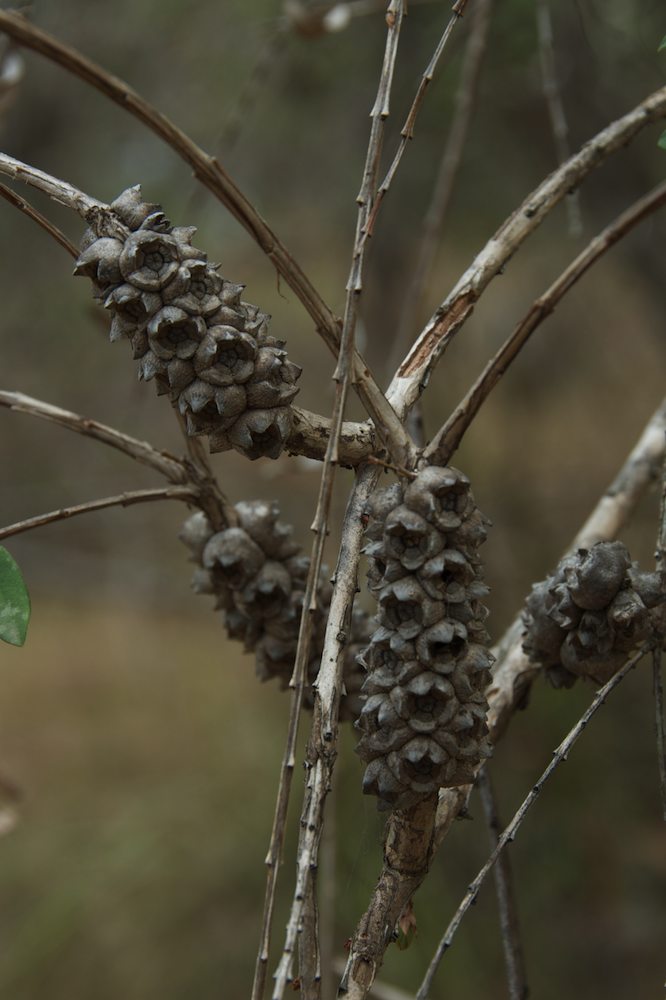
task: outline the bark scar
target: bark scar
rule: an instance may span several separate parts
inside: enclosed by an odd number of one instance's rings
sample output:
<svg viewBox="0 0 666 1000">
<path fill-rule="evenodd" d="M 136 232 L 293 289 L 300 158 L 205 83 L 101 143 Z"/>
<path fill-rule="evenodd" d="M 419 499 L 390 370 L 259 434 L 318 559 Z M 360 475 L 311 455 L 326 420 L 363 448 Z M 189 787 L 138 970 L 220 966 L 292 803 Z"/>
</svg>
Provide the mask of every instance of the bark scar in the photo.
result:
<svg viewBox="0 0 666 1000">
<path fill-rule="evenodd" d="M 427 368 L 432 359 L 436 359 L 454 335 L 471 312 L 477 296 L 470 290 L 459 296 L 445 312 L 438 316 L 433 326 L 425 332 L 398 370 L 398 377 L 408 377 L 421 368 Z"/>
</svg>

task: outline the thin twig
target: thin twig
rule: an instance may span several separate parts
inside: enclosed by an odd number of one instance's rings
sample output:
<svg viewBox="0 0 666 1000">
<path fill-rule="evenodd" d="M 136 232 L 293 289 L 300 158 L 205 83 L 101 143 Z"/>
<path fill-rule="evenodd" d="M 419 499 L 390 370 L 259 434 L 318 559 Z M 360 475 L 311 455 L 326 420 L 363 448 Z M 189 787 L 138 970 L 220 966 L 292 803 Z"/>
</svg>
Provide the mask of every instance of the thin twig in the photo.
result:
<svg viewBox="0 0 666 1000">
<path fill-rule="evenodd" d="M 653 652 L 653 692 L 655 707 L 655 730 L 662 811 L 664 821 L 666 821 L 666 743 L 665 736 L 663 687 L 661 669 L 662 656 L 660 647 L 656 646 Z"/>
<path fill-rule="evenodd" d="M 72 244 L 64 234 L 29 203 L 15 192 L 3 184 L 0 184 L 0 196 L 9 202 L 34 221 L 53 237 L 72 257 L 76 258 L 79 253 L 78 249 Z"/>
<path fill-rule="evenodd" d="M 463 808 L 471 792 L 471 786 L 443 790 L 410 811 L 393 813 L 387 823 L 384 844 L 384 862 L 376 888 L 354 934 L 343 983 L 349 1000 L 361 1000 L 368 995 L 399 916 L 426 876 L 433 856 Z M 648 486 L 657 479 L 666 450 L 666 398 L 648 423 L 621 469 L 572 543 L 570 548 L 589 547 L 597 541 L 614 539 L 627 522 Z M 494 650 L 497 657 L 492 684 L 488 691 L 490 737 L 495 744 L 503 736 L 513 715 L 524 701 L 537 672 L 522 650 L 522 628 L 519 614 Z"/>
<path fill-rule="evenodd" d="M 608 696 L 619 684 L 645 653 L 647 648 L 644 644 L 640 650 L 630 657 L 619 671 L 597 693 L 589 707 L 554 752 L 553 758 L 531 790 L 500 837 L 495 848 L 486 862 L 470 885 L 461 903 L 448 926 L 435 953 L 422 984 L 417 993 L 416 1000 L 427 1000 L 435 973 L 444 954 L 450 948 L 454 936 L 465 914 L 475 901 L 486 877 L 495 864 L 506 845 L 514 840 L 517 832 L 526 815 L 538 797 L 545 783 L 560 764 L 567 760 L 569 752 L 593 716 L 604 703 Z"/>
<path fill-rule="evenodd" d="M 85 436 L 101 442 L 156 470 L 174 484 L 185 484 L 189 481 L 188 470 L 183 462 L 170 454 L 155 449 L 148 443 L 134 438 L 114 428 L 23 394 L 0 390 L 0 406 L 14 411 L 43 419 Z"/>
<path fill-rule="evenodd" d="M 0 11 L 0 29 L 13 38 L 19 44 L 35 51 L 59 65 L 99 91 L 135 117 L 157 135 L 191 166 L 196 177 L 211 191 L 246 230 L 292 289 L 315 323 L 318 332 L 333 354 L 337 356 L 340 340 L 339 320 L 328 307 L 289 251 L 216 159 L 200 148 L 191 138 L 123 81 L 103 69 L 73 48 L 64 44 L 15 13 Z M 401 423 L 374 379 L 365 361 L 355 351 L 353 361 L 355 387 L 392 457 L 400 464 L 409 454 L 409 442 Z"/>
<path fill-rule="evenodd" d="M 346 510 L 333 592 L 330 605 L 319 673 L 314 685 L 315 701 L 311 733 L 306 752 L 306 790 L 301 817 L 301 830 L 297 855 L 296 886 L 288 923 L 284 949 L 275 977 L 273 1000 L 280 1000 L 290 974 L 291 960 L 301 924 L 302 906 L 311 873 L 316 870 L 325 799 L 329 790 L 337 749 L 339 703 L 342 686 L 342 665 L 357 584 L 357 568 L 363 536 L 362 511 L 376 483 L 379 473 L 374 467 L 366 466 L 360 470 Z"/>
<path fill-rule="evenodd" d="M 558 165 L 562 164 L 570 155 L 570 148 L 567 122 L 557 77 L 552 24 L 548 0 L 536 0 L 536 15 L 540 62 L 544 95 L 550 119 Z M 582 232 L 579 192 L 574 190 L 566 202 L 570 237 L 577 238 Z"/>
<path fill-rule="evenodd" d="M 499 919 L 507 976 L 510 1000 L 527 1000 L 528 990 L 513 881 L 511 866 L 508 854 L 504 852 L 499 857 L 494 869 L 494 876 L 498 906 Z M 502 827 L 497 808 L 497 803 L 489 773 L 488 764 L 479 771 L 477 783 L 488 829 L 491 848 L 495 849 L 498 843 Z"/>
<path fill-rule="evenodd" d="M 319 922 L 321 977 L 321 1000 L 334 1000 L 334 968 L 337 884 L 338 874 L 337 858 L 339 783 L 339 772 L 335 771 L 332 778 L 325 823 L 322 834 L 321 845 L 319 879 Z"/>
<path fill-rule="evenodd" d="M 432 81 L 439 62 L 453 29 L 464 13 L 468 0 L 455 0 L 452 6 L 452 13 L 433 54 L 422 76 L 414 98 L 401 132 L 401 138 L 393 160 L 379 188 L 370 214 L 364 230 L 364 239 L 372 236 L 378 212 L 396 173 L 408 143 L 413 139 L 415 123 L 424 100 L 426 91 Z"/>
<path fill-rule="evenodd" d="M 110 212 L 109 207 L 96 199 L 92 198 L 69 183 L 61 180 L 5 154 L 0 152 L 0 173 L 27 184 L 44 193 L 53 200 L 73 210 L 82 218 L 87 221 L 97 212 Z M 4 16 L 0 13 L 0 19 Z"/>
<path fill-rule="evenodd" d="M 389 0 L 386 14 L 387 30 L 385 50 L 376 99 L 371 110 L 371 128 L 358 203 L 357 222 L 337 364 L 334 374 L 336 389 L 330 436 L 322 473 L 318 501 L 312 528 L 315 534 L 307 583 L 292 684 L 301 684 L 309 657 L 318 582 L 328 524 L 336 465 L 339 461 L 339 442 L 348 389 L 353 371 L 352 363 L 358 304 L 363 286 L 364 245 L 363 234 L 372 206 L 378 173 L 385 122 L 389 114 L 389 102 L 401 25 L 404 14 L 402 0 Z M 330 660 L 329 631 L 336 595 L 334 589 L 319 677 L 315 685 L 315 704 L 306 760 L 306 786 L 301 817 L 296 882 L 281 958 L 274 976 L 273 1000 L 280 1000 L 291 976 L 297 937 L 303 930 L 304 916 L 316 923 L 316 902 L 304 915 L 304 901 L 310 897 L 309 881 L 316 866 L 325 799 L 329 789 L 335 757 L 343 648 L 346 639 L 341 625 L 335 639 L 332 680 L 327 684 L 326 668 Z M 315 1000 L 318 990 L 319 955 L 316 936 L 311 927 L 305 932 L 314 944 L 305 967 L 299 970 L 307 1000 Z M 360 475 L 347 512 L 354 507 L 356 495 L 363 492 L 361 484 L 374 483 L 379 473 L 372 469 Z M 339 565 L 348 543 L 346 535 L 357 537 L 358 525 L 349 525 L 346 516 Z M 345 593 L 343 610 L 350 613 L 356 584 L 357 550 L 353 569 L 354 588 L 349 602 Z M 337 579 L 336 589 L 344 583 Z"/>
<path fill-rule="evenodd" d="M 456 92 L 454 113 L 435 182 L 431 199 L 423 223 L 419 249 L 411 283 L 402 304 L 400 320 L 389 360 L 389 372 L 394 371 L 412 339 L 437 250 L 446 214 L 460 166 L 473 110 L 480 72 L 487 41 L 493 0 L 475 0 L 472 9 L 470 32 L 465 51 L 459 84 Z"/>
<path fill-rule="evenodd" d="M 655 706 L 655 729 L 659 776 L 663 818 L 666 822 L 666 748 L 663 688 L 661 668 L 662 660 L 662 649 L 666 635 L 666 610 L 662 606 L 660 614 L 660 634 L 653 653 L 653 691 Z M 656 551 L 656 567 L 661 576 L 663 584 L 666 585 L 666 456 L 662 466 L 662 475 L 659 522 Z"/>
<path fill-rule="evenodd" d="M 56 510 L 20 521 L 0 529 L 0 540 L 22 533 L 37 527 L 74 517 L 83 514 L 115 506 L 127 506 L 159 500 L 179 500 L 191 505 L 197 502 L 197 492 L 190 487 L 175 486 L 169 487 L 132 491 Z"/>
<path fill-rule="evenodd" d="M 432 461 L 435 456 L 440 464 L 447 464 L 486 399 L 537 328 L 554 310 L 564 296 L 596 261 L 637 225 L 666 204 L 666 181 L 632 205 L 591 241 L 588 245 L 535 302 L 485 368 L 472 387 L 425 450 L 425 456 Z"/>
<path fill-rule="evenodd" d="M 565 196 L 613 153 L 624 148 L 646 126 L 666 116 L 666 86 L 660 89 L 623 117 L 613 122 L 581 147 L 579 151 L 541 183 L 510 216 L 478 255 L 428 322 L 393 378 L 387 394 L 389 401 L 397 414 L 403 418 L 428 382 L 431 372 L 445 349 L 471 313 L 475 304 L 494 277 L 501 273 L 509 260 L 521 245 Z"/>
</svg>

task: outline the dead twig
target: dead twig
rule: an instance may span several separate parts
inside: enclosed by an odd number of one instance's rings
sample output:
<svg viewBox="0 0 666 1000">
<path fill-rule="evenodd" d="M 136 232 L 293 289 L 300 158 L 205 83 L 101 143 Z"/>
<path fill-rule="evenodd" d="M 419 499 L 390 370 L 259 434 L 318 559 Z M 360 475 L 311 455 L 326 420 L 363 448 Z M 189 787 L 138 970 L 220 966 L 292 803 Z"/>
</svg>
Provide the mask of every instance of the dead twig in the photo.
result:
<svg viewBox="0 0 666 1000">
<path fill-rule="evenodd" d="M 663 688 L 661 668 L 662 660 L 662 649 L 666 632 L 666 613 L 662 608 L 660 620 L 661 633 L 653 651 L 653 691 L 655 707 L 655 730 L 662 811 L 664 820 L 666 821 L 666 749 Z M 656 568 L 666 582 L 666 457 L 662 466 L 661 497 L 656 552 Z"/>
<path fill-rule="evenodd" d="M 186 465 L 180 460 L 166 452 L 156 450 L 151 444 L 134 438 L 112 427 L 17 392 L 0 391 L 0 406 L 54 423 L 66 429 L 101 442 L 120 451 L 143 464 L 154 469 L 174 484 L 185 484 L 190 481 Z"/>
<path fill-rule="evenodd" d="M 401 25 L 404 14 L 402 0 L 389 0 L 386 17 L 387 31 L 385 50 L 376 99 L 371 110 L 371 125 L 361 187 L 357 200 L 359 206 L 338 359 L 334 375 L 336 389 L 330 436 L 322 472 L 319 494 L 312 529 L 315 533 L 292 683 L 299 685 L 305 674 L 313 628 L 316 591 L 327 533 L 335 470 L 339 460 L 339 442 L 348 389 L 353 372 L 354 339 L 359 300 L 363 286 L 364 246 L 363 235 L 372 207 L 379 166 L 385 122 L 389 114 L 389 102 Z M 315 703 L 311 731 L 306 754 L 306 785 L 301 816 L 296 882 L 281 958 L 274 976 L 273 1000 L 280 1000 L 292 973 L 293 958 L 298 934 L 305 933 L 313 946 L 309 951 L 306 965 L 298 971 L 305 1000 L 316 1000 L 319 993 L 319 948 L 314 925 L 317 921 L 316 904 L 310 885 L 316 867 L 325 799 L 329 789 L 335 759 L 342 660 L 346 628 L 341 625 L 336 636 L 333 682 L 326 686 L 328 628 L 318 680 L 315 684 Z M 342 561 L 347 541 L 345 535 L 359 530 L 345 519 L 340 557 Z M 375 483 L 378 473 L 372 470 L 359 477 L 359 483 Z M 349 602 L 345 597 L 344 612 L 350 614 L 356 583 L 356 566 L 354 562 L 354 589 Z M 412 445 L 405 459 L 412 462 L 415 450 Z M 335 596 L 334 590 L 329 619 L 330 624 Z M 310 904 L 306 914 L 303 905 L 307 899 Z M 304 929 L 304 919 L 311 925 Z"/>
<path fill-rule="evenodd" d="M 400 319 L 389 361 L 389 372 L 395 370 L 416 331 L 415 324 L 419 315 L 429 277 L 431 273 L 445 218 L 460 165 L 474 106 L 480 73 L 487 42 L 493 0 L 476 0 L 472 6 L 471 25 L 458 87 L 456 92 L 454 113 L 435 182 L 431 199 L 423 223 L 417 260 L 410 285 L 402 305 Z"/>
<path fill-rule="evenodd" d="M 568 135 L 568 126 L 556 70 L 552 23 L 548 0 L 536 0 L 536 15 L 539 52 L 543 89 L 551 125 L 558 164 L 562 164 L 570 155 L 570 147 Z M 579 192 L 574 190 L 566 201 L 570 237 L 577 238 L 582 232 Z"/>
<path fill-rule="evenodd" d="M 639 651 L 629 658 L 622 668 L 599 690 L 589 707 L 554 752 L 553 758 L 533 787 L 501 835 L 494 850 L 469 887 L 461 903 L 448 926 L 431 962 L 423 982 L 416 995 L 416 1000 L 427 1000 L 434 976 L 445 953 L 451 945 L 454 936 L 464 916 L 476 899 L 483 883 L 508 843 L 513 841 L 519 828 L 528 812 L 538 797 L 545 783 L 560 764 L 567 759 L 571 749 L 597 711 L 605 702 L 608 696 L 646 652 L 647 647 L 643 646 Z"/>
<path fill-rule="evenodd" d="M 442 464 L 447 464 L 486 399 L 537 328 L 554 310 L 564 296 L 590 268 L 597 261 L 622 238 L 666 203 L 666 181 L 637 201 L 591 241 L 588 245 L 560 275 L 547 291 L 536 300 L 505 342 L 489 362 L 472 387 L 425 450 L 425 456 Z"/>
<path fill-rule="evenodd" d="M 75 259 L 78 255 L 79 251 L 68 239 L 65 235 L 29 203 L 15 192 L 3 184 L 0 184 L 0 196 L 13 205 L 43 228 L 47 232 Z"/>
<path fill-rule="evenodd" d="M 393 160 L 377 192 L 375 200 L 364 229 L 364 240 L 372 236 L 378 212 L 396 173 L 408 143 L 413 139 L 415 124 L 427 90 L 434 77 L 440 59 L 453 30 L 457 23 L 463 16 L 468 0 L 456 0 L 452 6 L 452 13 L 433 54 L 422 76 L 415 96 L 401 132 L 401 138 Z"/>
<path fill-rule="evenodd" d="M 197 502 L 197 492 L 190 487 L 174 486 L 172 487 L 149 489 L 128 492 L 63 508 L 20 521 L 0 529 L 0 540 L 20 534 L 37 527 L 74 517 L 83 514 L 115 506 L 127 506 L 159 500 L 178 500 L 194 506 Z"/>
<path fill-rule="evenodd" d="M 500 273 L 514 253 L 564 197 L 615 152 L 623 148 L 648 125 L 666 116 L 666 87 L 662 87 L 622 118 L 613 122 L 581 147 L 579 151 L 541 183 L 510 216 L 478 255 L 428 322 L 393 378 L 387 394 L 389 402 L 399 416 L 404 417 L 421 393 L 441 355 L 471 313 L 475 304 L 494 277 Z"/>
<path fill-rule="evenodd" d="M 527 1000 L 529 991 L 527 983 L 510 860 L 507 853 L 503 852 L 499 856 L 494 869 L 494 876 L 502 941 L 510 1000 Z M 497 803 L 489 773 L 488 764 L 479 771 L 477 783 L 487 825 L 492 850 L 497 847 L 502 828 L 497 809 Z"/>
</svg>

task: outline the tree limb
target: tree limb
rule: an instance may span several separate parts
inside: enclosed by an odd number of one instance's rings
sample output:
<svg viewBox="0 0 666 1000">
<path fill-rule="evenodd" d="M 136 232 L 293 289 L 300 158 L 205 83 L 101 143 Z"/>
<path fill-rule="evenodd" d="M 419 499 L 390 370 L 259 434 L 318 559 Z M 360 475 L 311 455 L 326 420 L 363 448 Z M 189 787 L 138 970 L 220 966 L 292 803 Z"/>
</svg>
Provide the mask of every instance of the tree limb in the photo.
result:
<svg viewBox="0 0 666 1000">
<path fill-rule="evenodd" d="M 613 153 L 623 148 L 646 126 L 666 116 L 666 87 L 662 87 L 626 115 L 612 123 L 590 140 L 575 154 L 540 184 L 510 216 L 481 251 L 428 322 L 395 375 L 387 392 L 388 400 L 399 416 L 404 417 L 426 385 L 435 365 L 448 345 L 470 315 L 478 299 L 495 276 L 500 273 L 518 248 L 565 196 L 582 182 L 588 174 L 598 167 Z"/>
<path fill-rule="evenodd" d="M 487 398 L 536 329 L 554 310 L 564 296 L 597 260 L 637 225 L 666 203 L 666 181 L 632 205 L 598 235 L 589 244 L 534 303 L 506 341 L 489 362 L 472 387 L 425 450 L 424 456 L 445 466 L 459 446 L 464 435 Z"/>
</svg>

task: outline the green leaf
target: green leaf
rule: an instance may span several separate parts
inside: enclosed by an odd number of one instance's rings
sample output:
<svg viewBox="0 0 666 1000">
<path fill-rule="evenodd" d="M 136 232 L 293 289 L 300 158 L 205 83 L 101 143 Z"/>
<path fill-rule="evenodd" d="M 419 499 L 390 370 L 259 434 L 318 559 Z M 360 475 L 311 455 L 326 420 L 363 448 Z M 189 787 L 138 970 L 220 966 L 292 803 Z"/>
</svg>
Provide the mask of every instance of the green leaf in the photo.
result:
<svg viewBox="0 0 666 1000">
<path fill-rule="evenodd" d="M 20 646 L 24 645 L 30 614 L 30 598 L 20 570 L 10 554 L 4 547 L 0 546 L 0 639 L 13 645 Z"/>
<path fill-rule="evenodd" d="M 666 34 L 662 39 L 657 51 L 660 52 L 665 49 L 666 49 Z"/>
<path fill-rule="evenodd" d="M 657 143 L 658 147 L 662 149 L 666 150 L 666 129 L 660 136 Z"/>
</svg>

